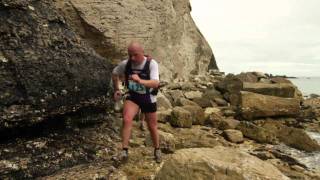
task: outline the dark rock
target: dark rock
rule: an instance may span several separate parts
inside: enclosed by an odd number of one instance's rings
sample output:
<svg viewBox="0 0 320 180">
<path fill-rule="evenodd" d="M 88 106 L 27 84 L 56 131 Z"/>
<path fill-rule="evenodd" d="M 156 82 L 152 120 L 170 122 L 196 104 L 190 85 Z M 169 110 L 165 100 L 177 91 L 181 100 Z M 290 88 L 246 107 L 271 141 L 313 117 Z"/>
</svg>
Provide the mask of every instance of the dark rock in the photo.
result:
<svg viewBox="0 0 320 180">
<path fill-rule="evenodd" d="M 224 94 L 226 92 L 230 94 L 234 93 L 238 93 L 242 90 L 243 86 L 243 83 L 240 78 L 232 74 L 228 74 L 224 79 L 216 84 L 216 88 Z"/>
<path fill-rule="evenodd" d="M 320 95 L 316 94 L 310 94 L 309 97 L 312 98 L 316 98 L 320 97 Z"/>
<path fill-rule="evenodd" d="M 63 17 L 59 14 L 49 0 L 39 1 L 22 1 L 15 0 L 11 1 L 1 1 L 0 6 L 1 10 L 0 23 L 0 61 L 0 112 L 1 116 L 0 124 L 0 128 L 20 126 L 40 121 L 45 117 L 74 111 L 95 101 L 107 93 L 107 89 L 110 76 L 110 63 L 100 57 L 83 43 L 78 38 L 65 22 Z"/>
<path fill-rule="evenodd" d="M 227 106 L 228 104 L 228 102 L 222 98 L 214 98 L 214 102 L 219 106 Z"/>
<path fill-rule="evenodd" d="M 281 77 L 274 77 L 270 78 L 271 82 L 274 83 L 286 83 L 291 84 L 293 83 L 289 80 L 285 78 Z"/>
</svg>

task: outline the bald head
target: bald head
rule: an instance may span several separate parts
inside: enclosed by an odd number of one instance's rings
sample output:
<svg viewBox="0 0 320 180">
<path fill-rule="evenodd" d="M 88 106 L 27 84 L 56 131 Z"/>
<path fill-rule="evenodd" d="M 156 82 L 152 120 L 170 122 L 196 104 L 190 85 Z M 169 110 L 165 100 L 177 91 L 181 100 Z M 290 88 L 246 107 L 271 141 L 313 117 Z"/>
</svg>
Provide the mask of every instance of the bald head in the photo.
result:
<svg viewBox="0 0 320 180">
<path fill-rule="evenodd" d="M 135 41 L 131 42 L 128 46 L 128 51 L 138 51 L 136 52 L 140 51 L 138 52 L 143 52 L 144 50 L 141 44 L 137 42 L 133 42 Z"/>
<path fill-rule="evenodd" d="M 142 63 L 144 59 L 144 50 L 141 44 L 137 42 L 131 42 L 128 46 L 128 51 L 129 59 L 134 63 Z"/>
</svg>

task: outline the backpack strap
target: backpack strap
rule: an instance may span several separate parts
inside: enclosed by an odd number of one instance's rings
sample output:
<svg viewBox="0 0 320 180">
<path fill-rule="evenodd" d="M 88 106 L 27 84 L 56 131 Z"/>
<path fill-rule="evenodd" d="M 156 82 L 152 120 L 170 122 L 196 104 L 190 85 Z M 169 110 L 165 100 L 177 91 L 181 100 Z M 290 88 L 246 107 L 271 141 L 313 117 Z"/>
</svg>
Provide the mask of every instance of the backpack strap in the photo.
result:
<svg viewBox="0 0 320 180">
<path fill-rule="evenodd" d="M 142 71 L 143 71 L 143 73 L 147 74 L 147 80 L 150 80 L 150 64 L 151 60 L 147 60 L 144 67 Z"/>
<path fill-rule="evenodd" d="M 129 82 L 129 76 L 132 72 L 131 64 L 132 64 L 131 60 L 129 58 L 128 60 L 125 67 L 125 84 L 128 88 Z"/>
<path fill-rule="evenodd" d="M 143 72 L 147 74 L 147 79 L 150 80 L 150 65 L 152 58 L 151 60 L 147 60 L 143 70 Z M 158 88 L 153 88 L 151 92 L 149 87 L 148 89 L 147 87 L 147 90 L 148 94 L 155 95 L 159 94 L 158 93 Z"/>
</svg>

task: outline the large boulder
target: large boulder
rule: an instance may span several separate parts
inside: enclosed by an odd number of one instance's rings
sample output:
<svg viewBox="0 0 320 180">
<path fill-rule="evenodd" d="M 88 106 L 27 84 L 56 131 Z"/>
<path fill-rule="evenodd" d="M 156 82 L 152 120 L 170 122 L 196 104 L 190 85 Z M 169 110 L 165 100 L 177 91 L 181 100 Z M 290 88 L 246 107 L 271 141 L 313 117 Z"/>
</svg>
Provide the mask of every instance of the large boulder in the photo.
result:
<svg viewBox="0 0 320 180">
<path fill-rule="evenodd" d="M 185 98 L 184 93 L 183 95 L 183 91 L 179 90 L 168 90 L 170 91 L 166 91 L 165 94 L 166 96 L 173 106 L 179 105 L 180 104 L 179 102 L 181 98 Z"/>
<path fill-rule="evenodd" d="M 161 72 L 161 79 L 166 80 L 177 78 L 183 78 L 187 79 L 191 74 L 203 74 L 207 72 L 208 68 L 217 69 L 214 57 L 211 49 L 206 41 L 196 26 L 190 14 L 191 8 L 189 0 L 140 1 L 130 0 L 113 0 L 109 1 L 99 0 L 59 0 L 55 2 L 63 11 L 68 22 L 72 23 L 74 29 L 95 48 L 98 53 L 115 61 L 123 58 L 127 56 L 126 46 L 130 41 L 135 40 L 141 41 L 147 54 L 151 54 L 155 59 L 159 61 Z"/>
<path fill-rule="evenodd" d="M 185 92 L 184 94 L 186 98 L 192 100 L 192 99 L 201 98 L 203 93 L 199 91 L 187 91 L 189 92 Z"/>
<path fill-rule="evenodd" d="M 228 74 L 224 79 L 216 84 L 216 88 L 220 91 L 225 94 L 225 93 L 232 94 L 238 94 L 243 88 L 243 81 L 236 76 L 232 74 Z"/>
<path fill-rule="evenodd" d="M 181 107 L 174 107 L 172 113 L 172 115 L 170 119 L 170 124 L 175 127 L 188 128 L 192 127 L 193 119 L 192 121 L 192 116 L 190 112 Z"/>
<path fill-rule="evenodd" d="M 261 94 L 265 95 L 276 96 L 280 97 L 291 98 L 295 97 L 295 92 L 296 88 L 293 84 L 287 83 L 265 84 L 267 83 L 254 83 L 244 82 L 243 85 L 243 91 L 247 91 Z"/>
<path fill-rule="evenodd" d="M 282 142 L 289 146 L 302 150 L 309 152 L 318 151 L 320 151 L 320 144 L 315 140 L 310 137 L 303 129 L 293 128 L 294 127 L 289 127 L 278 121 L 274 120 L 266 120 L 268 121 L 264 121 L 263 125 L 261 127 L 268 130 L 269 131 L 276 135 L 277 138 Z"/>
<path fill-rule="evenodd" d="M 240 121 L 232 118 L 224 118 L 219 121 L 221 122 L 218 122 L 218 124 L 217 128 L 221 130 L 233 129 L 237 129 L 236 128 L 240 123 Z"/>
<path fill-rule="evenodd" d="M 228 141 L 235 143 L 240 143 L 244 141 L 242 132 L 238 130 L 230 129 L 226 130 L 224 130 L 223 135 Z"/>
<path fill-rule="evenodd" d="M 160 91 L 157 95 L 157 104 L 158 108 L 164 110 L 171 109 L 172 107 L 171 102 L 165 97 L 167 96 L 164 96 Z"/>
<path fill-rule="evenodd" d="M 219 128 L 220 124 L 224 119 L 224 118 L 220 109 L 214 108 L 206 108 L 204 114 L 205 112 L 206 124 L 208 124 L 212 126 L 212 127 Z"/>
<path fill-rule="evenodd" d="M 157 113 L 157 121 L 163 123 L 169 122 L 171 117 L 172 111 L 172 109 L 167 109 L 169 110 L 159 110 L 155 113 Z"/>
<path fill-rule="evenodd" d="M 314 116 L 318 117 L 319 119 L 320 117 L 320 97 L 316 97 L 318 98 L 311 98 L 307 99 L 303 102 L 304 106 L 307 106 L 311 108 L 313 112 Z"/>
<path fill-rule="evenodd" d="M 193 122 L 191 123 L 194 125 L 203 125 L 205 121 L 205 116 L 204 111 L 200 106 L 196 105 L 197 106 L 191 105 L 185 105 L 187 106 L 182 106 L 182 108 L 190 112 L 192 117 Z"/>
<path fill-rule="evenodd" d="M 32 1 L 5 0 L 0 2 L 1 15 L 0 18 L 0 81 L 0 128 L 22 126 L 41 121 L 46 117 L 75 111 L 86 106 L 95 105 L 101 97 L 107 93 L 111 67 L 109 62 L 98 55 L 81 40 L 66 23 L 63 17 L 59 14 L 50 0 Z"/>
<path fill-rule="evenodd" d="M 258 82 L 259 78 L 261 78 L 261 76 L 255 72 L 243 72 L 237 75 L 237 77 L 243 82 L 249 82 L 254 83 Z"/>
<path fill-rule="evenodd" d="M 243 180 L 247 179 L 254 180 L 287 180 L 289 178 L 282 174 L 277 168 L 272 165 L 244 152 L 234 149 L 218 146 L 214 148 L 194 148 L 178 150 L 165 161 L 162 167 L 156 175 L 154 179 L 165 179 L 169 180 L 180 179 L 188 180 L 201 179 L 212 179 L 235 180 Z"/>
<path fill-rule="evenodd" d="M 278 140 L 276 134 L 262 127 L 256 125 L 252 123 L 244 121 L 242 121 L 237 127 L 237 129 L 241 131 L 245 137 L 247 137 L 261 143 L 265 143 L 274 144 L 278 142 Z"/>
<path fill-rule="evenodd" d="M 284 116 L 295 117 L 299 115 L 300 109 L 300 102 L 298 99 L 292 98 L 284 98 L 272 96 L 263 95 L 255 93 L 243 91 L 240 92 L 239 105 L 238 105 L 242 117 L 245 119 L 250 120 L 262 117 L 267 117 Z"/>
</svg>

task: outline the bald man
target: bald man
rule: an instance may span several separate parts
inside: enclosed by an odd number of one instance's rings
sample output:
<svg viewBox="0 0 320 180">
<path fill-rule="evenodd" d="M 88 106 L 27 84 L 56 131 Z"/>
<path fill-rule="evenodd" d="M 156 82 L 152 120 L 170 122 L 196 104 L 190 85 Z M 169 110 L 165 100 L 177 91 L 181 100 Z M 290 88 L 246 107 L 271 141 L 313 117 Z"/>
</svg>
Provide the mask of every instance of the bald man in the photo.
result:
<svg viewBox="0 0 320 180">
<path fill-rule="evenodd" d="M 158 65 L 156 61 L 152 59 L 148 61 L 144 54 L 144 50 L 142 46 L 137 42 L 131 42 L 128 47 L 128 54 L 129 58 L 121 62 L 114 68 L 112 73 L 112 77 L 114 88 L 114 100 L 118 100 L 121 96 L 121 91 L 119 91 L 119 86 L 120 78 L 123 74 L 125 77 L 125 83 L 128 90 L 128 95 L 124 103 L 123 116 L 122 141 L 122 150 L 119 157 L 122 161 L 126 161 L 128 157 L 129 140 L 130 138 L 133 120 L 135 116 L 141 108 L 141 112 L 145 114 L 145 117 L 151 137 L 153 142 L 155 159 L 157 163 L 161 163 L 161 152 L 159 146 L 159 138 L 157 128 L 157 118 L 156 114 L 157 108 L 155 91 L 159 85 L 159 74 Z"/>
</svg>

